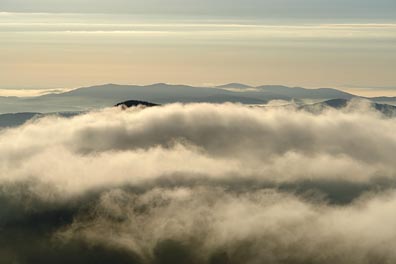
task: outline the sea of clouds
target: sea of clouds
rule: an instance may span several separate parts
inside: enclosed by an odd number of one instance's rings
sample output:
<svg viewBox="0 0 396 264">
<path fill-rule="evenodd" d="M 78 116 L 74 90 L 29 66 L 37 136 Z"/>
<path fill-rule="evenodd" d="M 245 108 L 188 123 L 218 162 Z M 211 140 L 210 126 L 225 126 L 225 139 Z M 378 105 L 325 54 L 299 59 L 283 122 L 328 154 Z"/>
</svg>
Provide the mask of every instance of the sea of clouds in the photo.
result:
<svg viewBox="0 0 396 264">
<path fill-rule="evenodd" d="M 129 109 L 111 108 L 92 112 L 71 118 L 47 117 L 32 121 L 20 127 L 0 130 L 0 259 L 6 263 L 218 263 L 242 264 L 269 263 L 338 263 L 396 263 L 396 119 L 386 118 L 366 105 L 356 104 L 341 110 L 328 110 L 315 114 L 289 107 L 252 107 L 235 104 L 176 104 L 147 108 L 138 107 Z"/>
</svg>

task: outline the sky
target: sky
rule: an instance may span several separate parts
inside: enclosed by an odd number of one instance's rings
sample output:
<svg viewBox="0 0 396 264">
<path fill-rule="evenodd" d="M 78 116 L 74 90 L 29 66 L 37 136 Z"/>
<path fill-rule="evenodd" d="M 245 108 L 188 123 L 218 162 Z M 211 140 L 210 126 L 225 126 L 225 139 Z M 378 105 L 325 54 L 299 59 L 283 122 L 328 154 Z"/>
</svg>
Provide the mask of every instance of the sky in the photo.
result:
<svg viewBox="0 0 396 264">
<path fill-rule="evenodd" d="M 7 89 L 7 95 L 20 94 L 21 88 L 36 92 L 42 89 L 70 88 L 105 83 L 136 84 L 147 84 L 161 82 L 197 85 L 214 85 L 232 82 L 240 82 L 252 85 L 275 84 L 310 87 L 336 87 L 366 95 L 396 95 L 396 78 L 393 73 L 396 68 L 396 2 L 392 0 L 369 1 L 345 0 L 326 1 L 322 0 L 216 0 L 149 0 L 145 1 L 125 0 L 105 1 L 99 0 L 0 0 L 0 89 Z"/>
</svg>

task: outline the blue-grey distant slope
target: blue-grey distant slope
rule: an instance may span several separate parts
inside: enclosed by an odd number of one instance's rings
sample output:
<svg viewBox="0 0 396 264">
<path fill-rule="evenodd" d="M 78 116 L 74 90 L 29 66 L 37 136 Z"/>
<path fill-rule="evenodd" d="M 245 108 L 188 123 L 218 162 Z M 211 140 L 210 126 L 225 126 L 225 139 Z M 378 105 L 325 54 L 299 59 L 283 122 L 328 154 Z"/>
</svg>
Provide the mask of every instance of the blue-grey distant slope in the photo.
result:
<svg viewBox="0 0 396 264">
<path fill-rule="evenodd" d="M 233 83 L 218 87 L 197 87 L 185 85 L 174 85 L 162 83 L 148 85 L 127 85 L 107 84 L 88 87 L 84 87 L 61 93 L 55 93 L 34 97 L 0 97 L 0 113 L 31 112 L 45 113 L 58 112 L 77 112 L 106 107 L 128 100 L 136 100 L 149 102 L 157 104 L 162 104 L 179 102 L 184 103 L 198 102 L 219 103 L 229 102 L 247 104 L 265 104 L 272 100 L 276 100 L 293 101 L 303 103 L 305 99 L 317 101 L 323 101 L 333 99 L 342 99 L 349 100 L 353 98 L 359 98 L 359 96 L 335 89 L 329 88 L 309 89 L 298 87 L 289 87 L 278 85 L 265 85 L 257 87 L 253 87 L 243 84 Z M 379 97 L 375 98 L 365 98 L 377 102 L 382 102 L 390 104 L 396 102 L 396 98 L 386 98 Z M 240 88 L 232 89 L 226 87 L 238 86 Z"/>
</svg>

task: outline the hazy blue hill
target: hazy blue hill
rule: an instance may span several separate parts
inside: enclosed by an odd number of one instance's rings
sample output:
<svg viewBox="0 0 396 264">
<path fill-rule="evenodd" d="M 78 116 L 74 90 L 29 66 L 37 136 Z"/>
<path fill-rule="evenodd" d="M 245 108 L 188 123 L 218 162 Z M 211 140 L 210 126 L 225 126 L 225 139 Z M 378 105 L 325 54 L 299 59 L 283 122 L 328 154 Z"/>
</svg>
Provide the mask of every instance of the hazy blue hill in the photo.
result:
<svg viewBox="0 0 396 264">
<path fill-rule="evenodd" d="M 231 92 L 224 90 L 212 88 L 207 88 L 195 87 L 184 85 L 172 85 L 161 83 L 155 84 L 145 86 L 129 85 L 122 85 L 110 84 L 98 86 L 80 88 L 72 91 L 60 94 L 60 96 L 75 96 L 107 99 L 120 100 L 120 99 L 135 98 L 146 101 L 158 101 L 162 102 L 177 101 L 187 101 L 193 98 L 207 97 L 212 95 L 227 94 L 231 93 Z"/>
<path fill-rule="evenodd" d="M 198 102 L 217 103 L 231 102 L 229 103 L 233 103 L 254 104 L 264 104 L 268 102 L 270 98 L 264 97 L 266 98 L 262 97 L 263 98 L 253 96 L 247 97 L 250 95 L 244 94 L 242 95 L 213 95 L 208 97 L 202 98 L 194 102 Z"/>
<path fill-rule="evenodd" d="M 383 96 L 379 97 L 366 98 L 374 102 L 383 103 L 389 104 L 396 105 L 396 97 L 392 97 Z"/>
<path fill-rule="evenodd" d="M 271 100 L 282 100 L 289 101 L 293 99 L 295 99 L 294 98 L 287 95 L 279 94 L 270 91 L 250 90 L 246 90 L 248 91 L 238 92 L 234 93 L 240 96 L 244 96 L 250 98 L 254 98 L 267 102 Z"/>
<path fill-rule="evenodd" d="M 58 115 L 64 117 L 72 117 L 81 114 L 81 112 L 70 112 L 50 113 L 46 114 L 33 112 L 23 112 L 19 113 L 14 113 L 0 114 L 0 128 L 13 127 L 19 126 L 22 125 L 28 121 L 37 118 L 39 118 L 50 115 Z"/>
<path fill-rule="evenodd" d="M 245 84 L 239 83 L 228 83 L 230 84 L 219 85 L 221 86 L 216 86 L 216 88 L 225 89 L 234 88 L 238 89 L 242 89 L 255 88 L 253 87 Z"/>
<path fill-rule="evenodd" d="M 341 109 L 347 106 L 350 101 L 351 100 L 343 99 L 331 99 L 333 100 L 328 100 L 318 103 L 301 106 L 300 109 L 305 110 L 312 112 L 319 113 L 328 107 L 337 109 Z M 371 107 L 388 117 L 396 117 L 396 106 L 387 104 L 381 104 L 373 102 L 371 102 Z"/>
<path fill-rule="evenodd" d="M 335 89 L 331 88 L 326 88 L 310 89 L 298 87 L 289 87 L 278 85 L 265 85 L 257 87 L 257 88 L 263 91 L 268 91 L 279 95 L 283 95 L 291 97 L 297 99 L 350 99 L 358 96 L 352 94 Z"/>
<path fill-rule="evenodd" d="M 0 127 L 12 127 L 21 125 L 26 122 L 26 121 L 31 119 L 34 118 L 42 116 L 42 114 L 41 113 L 27 112 L 23 112 L 21 113 L 15 113 L 1 114 L 0 117 Z"/>
<path fill-rule="evenodd" d="M 330 99 L 332 100 L 328 100 L 321 103 L 323 105 L 339 109 L 345 107 L 346 107 L 349 102 L 349 100 L 345 99 Z"/>
<path fill-rule="evenodd" d="M 381 112 L 385 115 L 391 117 L 395 117 L 396 115 L 396 106 L 392 105 L 386 104 L 373 103 L 373 107 L 377 110 Z"/>
<path fill-rule="evenodd" d="M 129 85 L 121 85 L 111 84 L 81 88 L 64 93 L 42 96 L 37 100 L 48 99 L 57 99 L 70 100 L 70 98 L 78 98 L 79 102 L 89 104 L 89 102 L 96 100 L 97 103 L 104 103 L 108 105 L 112 105 L 124 100 L 131 98 L 138 100 L 147 101 L 156 103 L 191 102 L 215 102 L 219 103 L 230 102 L 237 102 L 250 104 L 267 102 L 269 100 L 275 99 L 290 100 L 291 98 L 287 96 L 265 91 L 255 91 L 235 92 L 217 88 L 195 87 L 184 85 L 172 85 L 161 83 L 145 86 Z"/>
<path fill-rule="evenodd" d="M 21 99 L 17 97 L 12 97 L 0 96 L 0 113 L 5 112 L 15 112 L 6 110 L 9 108 L 13 108 L 13 106 L 20 103 Z M 17 111 L 24 112 L 26 111 L 24 109 L 20 109 Z"/>
</svg>

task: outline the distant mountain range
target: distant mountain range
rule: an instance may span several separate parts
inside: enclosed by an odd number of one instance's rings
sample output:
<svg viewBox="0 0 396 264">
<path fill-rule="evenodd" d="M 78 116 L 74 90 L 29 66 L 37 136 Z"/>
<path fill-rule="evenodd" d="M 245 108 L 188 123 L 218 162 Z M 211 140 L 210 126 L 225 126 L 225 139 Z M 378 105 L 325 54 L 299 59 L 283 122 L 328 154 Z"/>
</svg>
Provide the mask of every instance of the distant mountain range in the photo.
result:
<svg viewBox="0 0 396 264">
<path fill-rule="evenodd" d="M 160 104 L 178 102 L 186 103 L 189 102 L 202 102 L 219 103 L 230 102 L 246 104 L 265 104 L 272 100 L 279 100 L 292 101 L 303 104 L 305 100 L 322 101 L 332 99 L 343 99 L 348 100 L 354 98 L 359 98 L 359 96 L 335 89 L 329 88 L 309 89 L 298 87 L 289 87 L 277 85 L 267 85 L 255 87 L 238 83 L 232 83 L 214 87 L 196 87 L 185 85 L 173 85 L 162 83 L 143 86 L 135 85 L 124 85 L 110 84 L 79 88 L 68 92 L 50 94 L 34 97 L 0 97 L 0 113 L 31 112 L 47 113 L 50 112 L 73 112 L 105 107 L 124 101 L 131 99 L 138 100 Z M 396 97 L 379 97 L 375 98 L 365 98 L 374 102 L 385 103 L 396 103 Z"/>
</svg>

